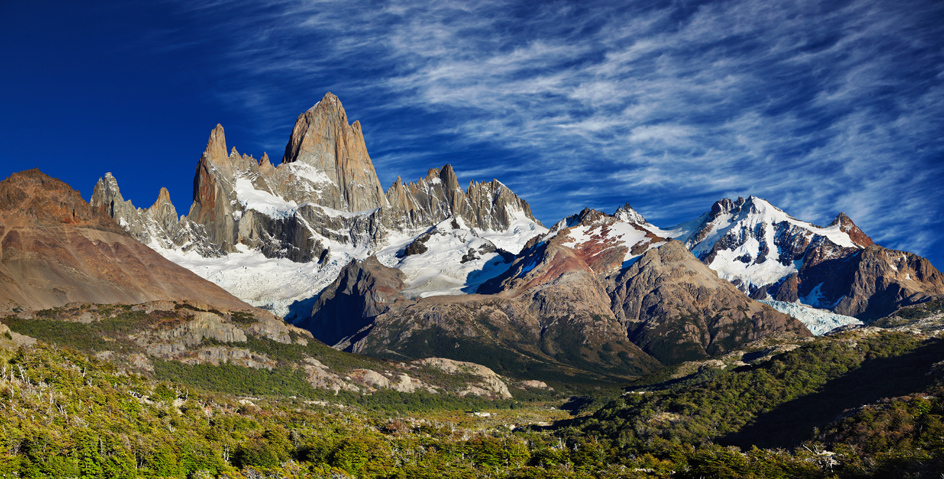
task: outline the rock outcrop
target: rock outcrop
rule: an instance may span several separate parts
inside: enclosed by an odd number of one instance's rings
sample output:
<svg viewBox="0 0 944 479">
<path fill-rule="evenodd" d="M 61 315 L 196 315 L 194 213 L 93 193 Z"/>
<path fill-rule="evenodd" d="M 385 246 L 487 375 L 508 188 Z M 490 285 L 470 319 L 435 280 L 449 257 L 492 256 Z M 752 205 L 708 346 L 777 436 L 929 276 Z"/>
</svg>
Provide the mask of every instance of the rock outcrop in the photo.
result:
<svg viewBox="0 0 944 479">
<path fill-rule="evenodd" d="M 374 318 L 388 311 L 398 302 L 407 301 L 399 292 L 404 288 L 403 274 L 398 270 L 381 265 L 374 256 L 361 262 L 351 261 L 332 284 L 322 292 L 312 311 L 312 316 L 298 325 L 303 328 L 318 332 L 318 339 L 328 344 L 344 349 L 366 333 Z"/>
<path fill-rule="evenodd" d="M 693 256 L 682 243 L 659 236 L 662 232 L 625 207 L 619 217 L 588 209 L 561 222 L 545 235 L 533 238 L 500 275 L 482 283 L 477 295 L 428 297 L 411 300 L 404 298 L 398 272 L 376 263 L 349 266 L 339 279 L 324 292 L 313 312 L 313 317 L 335 317 L 331 325 L 350 324 L 342 335 L 325 325 L 308 328 L 317 336 L 346 339 L 332 344 L 358 352 L 395 358 L 435 355 L 461 361 L 470 358 L 468 350 L 513 352 L 557 368 L 628 377 L 656 366 L 650 355 L 663 362 L 672 363 L 722 353 L 761 337 L 786 334 L 811 335 L 799 321 L 752 300 Z M 534 371 L 523 375 L 510 358 L 498 362 L 498 366 L 481 359 L 474 360 L 508 375 L 535 378 Z M 380 284 L 379 277 L 391 278 Z"/>
<path fill-rule="evenodd" d="M 198 163 L 193 183 L 193 202 L 187 216 L 189 221 L 203 226 L 206 230 L 208 246 L 212 245 L 225 252 L 235 251 L 236 214 L 238 206 L 235 189 L 235 171 L 233 162 L 227 152 L 223 127 L 219 123 L 211 133 L 206 148 Z M 234 148 L 233 156 L 238 157 Z"/>
<path fill-rule="evenodd" d="M 413 362 L 413 364 L 431 367 L 450 374 L 463 374 L 481 377 L 481 382 L 477 384 L 470 384 L 463 390 L 458 393 L 461 395 L 473 394 L 480 395 L 484 395 L 477 390 L 485 390 L 486 394 L 490 394 L 502 399 L 511 399 L 512 395 L 502 378 L 492 370 L 479 364 L 451 360 L 443 358 L 426 358 Z"/>
<path fill-rule="evenodd" d="M 324 98 L 297 119 L 282 159 L 283 164 L 302 163 L 311 167 L 321 180 L 318 188 L 310 191 L 309 201 L 332 209 L 353 212 L 377 208 L 387 205 L 385 196 L 367 151 L 360 123 L 356 121 L 349 125 L 346 113 L 339 99 L 331 93 L 327 93 Z"/>
<path fill-rule="evenodd" d="M 868 321 L 884 317 L 903 307 L 919 304 L 944 296 L 944 275 L 926 259 L 912 253 L 887 249 L 876 245 L 871 245 L 861 251 L 846 257 L 824 261 L 803 270 L 800 275 L 799 295 L 809 298 L 821 307 L 825 307 L 838 313 Z"/>
<path fill-rule="evenodd" d="M 6 317 L 15 330 L 35 321 L 76 323 L 69 329 L 79 334 L 89 334 L 81 327 L 94 328 L 101 340 L 82 344 L 68 343 L 100 359 L 113 362 L 123 371 L 154 371 L 158 361 L 196 365 L 229 366 L 220 372 L 226 377 L 202 377 L 209 384 L 220 384 L 230 380 L 233 367 L 289 371 L 299 371 L 313 388 L 369 394 L 384 390 L 391 390 L 405 393 L 422 392 L 460 396 L 475 395 L 492 398 L 509 399 L 511 395 L 503 378 L 484 366 L 435 358 L 406 363 L 386 361 L 352 355 L 329 348 L 311 337 L 309 332 L 284 323 L 267 312 L 256 309 L 234 311 L 213 309 L 205 310 L 209 305 L 197 302 L 154 301 L 135 305 L 117 304 L 102 305 L 73 303 L 52 310 L 25 311 Z M 37 339 L 22 335 L 0 322 L 0 350 L 34 345 Z M 98 321 L 109 321 L 122 326 L 118 328 L 98 328 Z M 59 341 L 60 335 L 43 336 L 47 341 Z M 57 329 L 52 323 L 48 329 Z"/>
<path fill-rule="evenodd" d="M 106 173 L 95 186 L 90 202 L 91 206 L 100 212 L 113 218 L 124 230 L 141 243 L 166 249 L 179 249 L 186 252 L 193 250 L 206 257 L 219 257 L 224 252 L 209 241 L 205 226 L 200 224 L 189 222 L 186 216 L 178 216 L 167 189 L 162 187 L 157 199 L 152 206 L 146 209 L 134 207 L 131 201 L 123 199 L 116 178 L 110 173 Z"/>
<path fill-rule="evenodd" d="M 647 373 L 658 367 L 658 363 L 626 339 L 626 335 L 607 307 L 607 298 L 599 283 L 596 290 L 584 288 L 567 275 L 535 286 L 493 295 L 434 296 L 409 300 L 403 297 L 398 288 L 403 288 L 399 271 L 369 260 L 349 265 L 318 301 L 311 316 L 319 321 L 305 324 L 318 339 L 325 338 L 329 344 L 357 353 L 402 360 L 435 357 L 482 364 L 504 375 L 558 381 L 562 374 L 578 381 L 608 380 L 617 381 Z M 560 261 L 566 263 L 570 251 L 559 249 Z M 331 343 L 331 338 L 342 338 L 337 342 Z M 573 274 L 580 276 L 585 268 Z M 595 280 L 592 274 L 585 278 Z"/>
<path fill-rule="evenodd" d="M 812 335 L 798 320 L 778 312 L 769 306 L 753 301 L 696 259 L 680 242 L 672 240 L 659 248 L 647 252 L 635 263 L 612 278 L 608 289 L 616 316 L 626 327 L 631 340 L 665 364 L 704 358 L 712 355 L 721 354 L 762 337 L 789 334 L 808 336 Z"/>
</svg>

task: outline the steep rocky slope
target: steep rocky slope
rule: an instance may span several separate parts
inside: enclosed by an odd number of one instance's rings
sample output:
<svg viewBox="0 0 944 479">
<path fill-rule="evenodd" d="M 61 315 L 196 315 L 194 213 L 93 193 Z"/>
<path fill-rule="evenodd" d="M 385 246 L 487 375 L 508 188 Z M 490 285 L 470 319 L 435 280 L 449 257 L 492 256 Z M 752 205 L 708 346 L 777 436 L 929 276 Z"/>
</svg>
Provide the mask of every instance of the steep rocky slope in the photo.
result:
<svg viewBox="0 0 944 479">
<path fill-rule="evenodd" d="M 449 322 L 451 331 L 474 331 L 467 319 L 445 318 L 443 310 L 464 318 L 481 308 L 505 308 L 523 331 L 540 330 L 541 354 L 559 361 L 557 342 L 577 331 L 586 349 L 570 358 L 578 362 L 606 344 L 630 339 L 665 362 L 717 353 L 762 334 L 805 333 L 804 327 L 769 308 L 734 293 L 725 280 L 750 297 L 796 313 L 820 334 L 830 324 L 855 323 L 856 319 L 825 315 L 815 308 L 867 320 L 944 293 L 939 274 L 926 260 L 880 248 L 842 212 L 825 228 L 799 220 L 758 197 L 719 200 L 699 219 L 666 229 L 653 225 L 627 203 L 612 215 L 588 209 L 561 221 L 548 231 L 534 218 L 527 203 L 498 181 L 470 184 L 463 190 L 451 165 L 428 170 L 427 176 L 410 183 L 398 178 L 384 193 L 369 155 L 360 123 L 350 123 L 338 98 L 328 92 L 315 106 L 298 116 L 278 167 L 264 154 L 260 160 L 228 149 L 221 125 L 214 129 L 197 166 L 192 204 L 187 215 L 179 217 L 164 190 L 151 208 L 138 210 L 122 198 L 115 179 L 107 174 L 96 186 L 92 204 L 113 217 L 124 229 L 166 256 L 248 300 L 306 326 L 335 347 L 400 354 L 416 342 L 409 335 L 395 339 L 376 325 L 417 331 L 420 323 L 438 327 Z M 672 240 L 680 240 L 693 255 L 681 255 Z M 488 295 L 434 299 L 437 295 Z M 398 326 L 409 315 L 419 323 Z"/>
<path fill-rule="evenodd" d="M 399 179 L 384 193 L 367 152 L 359 122 L 348 124 L 347 116 L 338 98 L 328 92 L 322 100 L 297 118 L 281 164 L 274 168 L 265 154 L 260 161 L 232 150 L 228 155 L 223 127 L 217 124 L 197 165 L 192 203 L 188 215 L 179 219 L 166 213 L 175 210 L 169 201 L 160 201 L 147 210 L 137 210 L 121 198 L 116 181 L 109 173 L 97 183 L 91 203 L 106 212 L 140 241 L 167 249 L 193 250 L 204 256 L 237 252 L 237 244 L 259 250 L 269 258 L 284 257 L 299 262 L 324 261 L 331 246 L 374 249 L 387 245 L 392 237 L 413 236 L 449 217 L 461 218 L 472 228 L 503 232 L 519 221 L 538 223 L 527 204 L 497 180 L 487 183 L 471 182 L 464 192 L 451 165 L 429 170 L 427 176 L 409 184 Z"/>
<path fill-rule="evenodd" d="M 401 294 L 403 284 L 400 272 L 369 259 L 349 264 L 335 282 L 327 288 L 313 309 L 311 319 L 299 324 L 336 347 L 364 354 L 400 359 L 439 356 L 456 360 L 477 362 L 510 376 L 557 381 L 567 377 L 576 382 L 634 377 L 657 368 L 659 364 L 630 342 L 608 308 L 601 289 L 577 289 L 578 282 L 568 277 L 558 278 L 557 282 L 506 294 L 434 296 L 409 300 Z"/>
<path fill-rule="evenodd" d="M 798 320 L 777 311 L 769 306 L 752 300 L 700 262 L 679 241 L 670 241 L 663 246 L 647 252 L 635 263 L 612 278 L 609 288 L 613 308 L 617 316 L 626 326 L 630 339 L 661 361 L 670 363 L 701 358 L 726 352 L 762 337 L 789 334 L 808 336 L 812 334 Z"/>
<path fill-rule="evenodd" d="M 695 258 L 680 242 L 665 239 L 638 225 L 645 221 L 622 208 L 624 219 L 589 210 L 559 223 L 548 234 L 533 238 L 520 254 L 506 260 L 503 272 L 484 282 L 474 295 L 429 297 L 410 300 L 403 296 L 403 275 L 374 261 L 352 262 L 317 302 L 305 327 L 335 346 L 375 355 L 414 357 L 433 353 L 458 360 L 474 353 L 497 360 L 496 350 L 530 356 L 534 362 L 558 363 L 557 367 L 626 376 L 641 373 L 655 364 L 648 355 L 669 363 L 721 353 L 760 337 L 786 334 L 811 335 L 800 322 L 750 299 Z M 513 374 L 535 374 L 519 367 L 509 357 L 504 366 Z M 471 342 L 478 351 L 461 349 Z"/>
<path fill-rule="evenodd" d="M 803 281 L 798 288 L 798 295 L 808 298 L 814 303 L 830 307 L 833 311 L 865 320 L 872 320 L 889 315 L 899 308 L 913 305 L 944 297 L 944 275 L 930 264 L 928 260 L 912 253 L 887 249 L 876 245 L 871 245 L 861 251 L 843 258 L 827 260 L 803 270 L 800 277 Z"/>
<path fill-rule="evenodd" d="M 34 309 L 60 306 L 69 302 L 108 303 L 135 303 L 158 300 L 193 300 L 219 307 L 237 309 L 249 306 L 217 286 L 165 259 L 151 249 L 136 241 L 110 218 L 85 202 L 77 192 L 67 185 L 35 169 L 14 174 L 0 182 L 0 309 L 9 310 L 15 308 Z"/>
<path fill-rule="evenodd" d="M 521 257 L 505 276 L 485 286 L 494 290 L 533 289 L 536 284 L 546 283 L 548 278 L 563 277 L 566 270 L 574 280 L 567 286 L 566 291 L 594 291 L 595 304 L 601 304 L 622 325 L 624 334 L 638 346 L 661 361 L 670 363 L 720 353 L 762 336 L 786 334 L 810 335 L 809 331 L 799 322 L 745 296 L 688 252 L 682 243 L 664 238 L 668 233 L 649 224 L 626 204 L 613 217 L 590 209 L 557 224 L 547 235 L 533 239 L 532 252 L 560 250 L 573 252 L 567 261 L 554 260 L 549 255 Z M 569 304 L 574 299 L 563 297 L 556 303 Z M 583 271 L 583 278 L 574 277 L 572 271 Z"/>
</svg>

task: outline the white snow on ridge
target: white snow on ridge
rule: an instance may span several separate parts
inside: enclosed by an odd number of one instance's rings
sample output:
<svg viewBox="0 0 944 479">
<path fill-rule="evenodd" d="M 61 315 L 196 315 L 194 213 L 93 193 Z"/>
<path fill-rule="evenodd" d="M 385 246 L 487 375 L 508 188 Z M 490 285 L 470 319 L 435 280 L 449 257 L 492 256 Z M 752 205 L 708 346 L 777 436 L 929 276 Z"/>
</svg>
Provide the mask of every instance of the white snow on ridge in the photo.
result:
<svg viewBox="0 0 944 479">
<path fill-rule="evenodd" d="M 851 240 L 849 234 L 841 230 L 841 225 L 837 224 L 829 227 L 819 227 L 795 218 L 764 200 L 751 195 L 741 207 L 739 214 L 735 215 L 729 213 L 720 215 L 711 224 L 710 234 L 696 245 L 692 251 L 696 254 L 709 250 L 718 239 L 736 227 L 754 228 L 763 223 L 771 227 L 776 224 L 784 222 L 809 231 L 814 234 L 826 237 L 834 243 L 842 247 L 857 248 L 862 248 Z M 704 215 L 697 220 L 681 224 L 669 229 L 676 239 L 686 242 L 691 239 L 691 235 L 699 229 L 708 216 Z"/>
<path fill-rule="evenodd" d="M 650 225 L 637 225 L 646 229 L 647 231 L 640 231 L 633 224 L 620 220 L 605 225 L 599 223 L 572 227 L 567 235 L 571 240 L 561 245 L 575 249 L 578 245 L 593 241 L 596 237 L 605 242 L 617 242 L 614 246 L 619 245 L 627 248 L 623 261 L 627 262 L 642 255 L 642 253 L 635 255 L 630 251 L 638 244 L 652 241 L 646 237 L 648 231 L 658 236 L 665 231 Z M 650 243 L 647 250 L 661 246 L 666 243 L 661 241 L 654 243 Z M 605 226 L 608 230 L 605 238 L 601 236 Z"/>
<path fill-rule="evenodd" d="M 393 242 L 375 255 L 379 261 L 386 266 L 398 268 L 405 274 L 407 287 L 403 291 L 404 296 L 411 298 L 444 295 L 458 295 L 473 292 L 485 281 L 505 271 L 509 266 L 498 253 L 482 253 L 482 248 L 488 245 L 490 241 L 483 233 L 467 228 L 462 219 L 455 219 L 460 228 L 452 228 L 453 219 L 449 218 L 430 230 L 431 235 L 424 243 L 427 251 L 397 259 L 396 253 L 412 242 L 414 238 Z M 524 234 L 535 230 L 516 231 L 513 226 L 503 234 L 494 232 L 492 236 L 505 241 L 505 244 L 520 250 L 524 242 L 536 233 Z M 462 262 L 462 258 L 470 251 L 474 253 L 475 259 Z"/>
<path fill-rule="evenodd" d="M 267 258 L 259 251 L 237 244 L 237 252 L 218 258 L 205 258 L 196 253 L 164 248 L 155 242 L 148 245 L 169 260 L 192 271 L 201 277 L 216 284 L 249 304 L 266 309 L 291 321 L 291 315 L 306 315 L 310 313 L 311 299 L 334 281 L 344 267 L 353 259 L 362 261 L 376 252 L 369 247 L 334 242 L 313 232 L 316 239 L 332 251 L 326 265 L 317 262 L 299 263 L 283 258 Z M 450 218 L 436 226 L 435 233 L 426 243 L 428 252 L 399 259 L 395 255 L 419 236 L 394 232 L 389 233 L 382 248 L 376 254 L 379 261 L 386 266 L 399 268 L 407 277 L 404 295 L 410 297 L 473 293 L 480 284 L 506 270 L 508 266 L 498 253 L 481 253 L 480 249 L 490 241 L 503 249 L 518 252 L 530 238 L 547 230 L 533 222 L 519 219 L 506 231 L 481 231 L 468 229 L 459 218 L 460 229 L 452 229 Z M 289 216 L 299 207 L 263 191 L 255 190 L 248 179 L 238 179 L 237 196 L 244 207 L 272 216 Z M 330 215 L 334 213 L 353 216 L 369 214 L 374 210 L 353 213 L 341 212 L 318 206 Z M 477 259 L 461 263 L 462 256 L 471 249 Z M 292 311 L 304 303 L 306 310 Z"/>
<path fill-rule="evenodd" d="M 522 210 L 513 210 L 514 217 L 509 227 L 505 231 L 483 230 L 474 230 L 475 234 L 480 237 L 489 240 L 496 246 L 504 250 L 514 254 L 520 253 L 526 243 L 532 238 L 539 235 L 547 233 L 548 229 L 531 220 Z"/>
<path fill-rule="evenodd" d="M 825 310 L 816 308 L 803 304 L 769 300 L 762 300 L 761 302 L 769 305 L 775 309 L 785 314 L 792 316 L 800 321 L 815 335 L 819 336 L 839 327 L 849 325 L 862 325 L 863 323 L 856 318 L 838 314 Z"/>
<path fill-rule="evenodd" d="M 738 279 L 745 283 L 749 283 L 761 286 L 776 283 L 782 278 L 798 270 L 798 266 L 794 263 L 784 265 L 774 258 L 770 258 L 766 261 L 759 263 L 754 262 L 760 250 L 760 244 L 755 238 L 749 238 L 739 247 L 733 250 L 719 250 L 709 267 L 717 272 L 724 279 L 731 281 Z M 745 263 L 738 259 L 745 255 L 750 256 L 751 262 Z"/>
<path fill-rule="evenodd" d="M 696 257 L 701 257 L 712 250 L 717 242 L 726 236 L 733 238 L 740 244 L 737 248 L 718 250 L 709 267 L 717 272 L 720 277 L 732 282 L 737 280 L 746 285 L 752 284 L 758 287 L 774 283 L 798 270 L 803 264 L 799 262 L 789 262 L 783 265 L 776 245 L 778 224 L 785 223 L 804 231 L 808 238 L 818 235 L 841 247 L 850 248 L 860 248 L 838 224 L 823 228 L 796 219 L 762 199 L 752 196 L 735 212 L 721 214 L 709 223 L 707 213 L 694 221 L 681 224 L 669 229 L 667 234 L 685 243 Z M 700 231 L 708 233 L 701 241 L 693 244 L 693 236 Z M 765 245 L 767 249 L 765 260 L 757 262 Z"/>
</svg>

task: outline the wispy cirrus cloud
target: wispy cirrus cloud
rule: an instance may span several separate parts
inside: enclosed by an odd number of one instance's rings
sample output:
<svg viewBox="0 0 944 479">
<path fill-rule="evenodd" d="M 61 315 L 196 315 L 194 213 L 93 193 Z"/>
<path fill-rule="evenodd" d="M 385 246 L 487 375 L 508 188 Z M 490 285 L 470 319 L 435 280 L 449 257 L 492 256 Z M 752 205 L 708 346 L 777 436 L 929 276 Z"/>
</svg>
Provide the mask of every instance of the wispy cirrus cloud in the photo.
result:
<svg viewBox="0 0 944 479">
<path fill-rule="evenodd" d="M 552 222 L 582 206 L 612 209 L 628 200 L 653 220 L 666 225 L 691 219 L 723 196 L 757 194 L 798 217 L 822 223 L 844 210 L 877 240 L 887 245 L 931 255 L 943 232 L 944 116 L 944 6 L 938 2 L 716 1 L 690 4 L 526 2 L 490 1 L 469 3 L 400 1 L 371 4 L 329 1 L 278 2 L 261 7 L 234 1 L 180 2 L 182 14 L 195 19 L 226 18 L 204 24 L 201 41 L 218 42 L 219 100 L 251 111 L 259 128 L 259 145 L 279 145 L 299 111 L 299 97 L 311 103 L 327 90 L 340 94 L 352 118 L 360 118 L 382 182 L 424 176 L 426 169 L 450 161 L 462 174 L 496 176 L 526 198 L 544 222 Z M 173 41 L 194 42 L 186 35 Z"/>
</svg>

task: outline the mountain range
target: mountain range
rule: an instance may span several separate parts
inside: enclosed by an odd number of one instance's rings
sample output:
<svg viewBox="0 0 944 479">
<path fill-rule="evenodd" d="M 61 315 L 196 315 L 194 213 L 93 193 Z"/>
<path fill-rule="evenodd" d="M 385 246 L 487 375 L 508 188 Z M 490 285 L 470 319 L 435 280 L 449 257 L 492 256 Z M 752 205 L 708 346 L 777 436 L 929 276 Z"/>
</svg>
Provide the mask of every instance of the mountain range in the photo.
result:
<svg viewBox="0 0 944 479">
<path fill-rule="evenodd" d="M 627 203 L 612 214 L 586 209 L 547 228 L 532 215 L 529 204 L 499 181 L 471 182 L 463 189 L 452 166 L 445 165 L 410 183 L 398 178 L 386 191 L 380 186 L 359 122 L 350 123 L 339 99 L 330 93 L 297 118 L 280 163 L 275 167 L 266 153 L 258 160 L 227 146 L 222 125 L 214 128 L 194 174 L 193 201 L 186 215 L 179 216 L 165 189 L 147 210 L 124 200 L 111 173 L 98 180 L 88 208 L 115 221 L 102 227 L 143 243 L 167 259 L 216 284 L 246 303 L 268 309 L 338 349 L 401 360 L 435 356 L 480 363 L 504 374 L 522 377 L 622 378 L 642 375 L 661 366 L 721 354 L 764 336 L 821 334 L 831 329 L 883 317 L 902 307 L 944 296 L 944 277 L 924 257 L 879 247 L 842 212 L 826 228 L 800 221 L 759 197 L 718 200 L 703 215 L 689 222 L 664 228 L 653 225 Z"/>
</svg>

